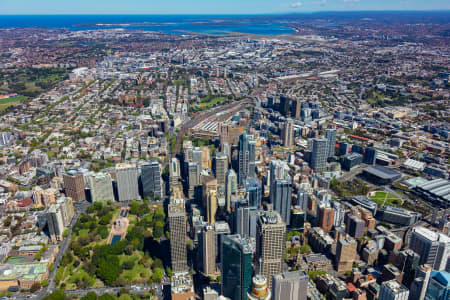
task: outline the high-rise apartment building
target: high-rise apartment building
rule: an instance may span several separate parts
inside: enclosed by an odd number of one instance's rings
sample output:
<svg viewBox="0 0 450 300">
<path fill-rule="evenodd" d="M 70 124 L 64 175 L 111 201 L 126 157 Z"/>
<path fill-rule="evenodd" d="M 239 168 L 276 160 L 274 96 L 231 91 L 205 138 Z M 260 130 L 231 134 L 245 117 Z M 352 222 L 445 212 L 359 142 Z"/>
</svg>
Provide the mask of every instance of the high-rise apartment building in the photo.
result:
<svg viewBox="0 0 450 300">
<path fill-rule="evenodd" d="M 296 271 L 294 272 L 285 272 L 277 274 L 273 276 L 272 285 L 272 300 L 307 300 L 308 275 L 302 271 Z"/>
<path fill-rule="evenodd" d="M 292 119 L 288 119 L 284 124 L 283 130 L 282 133 L 283 146 L 288 147 L 290 147 L 294 145 L 294 123 Z"/>
<path fill-rule="evenodd" d="M 83 173 L 80 172 L 76 170 L 70 170 L 65 174 L 63 174 L 63 178 L 66 196 L 70 197 L 76 202 L 82 201 L 86 199 L 85 194 L 85 186 L 84 177 Z"/>
<path fill-rule="evenodd" d="M 325 132 L 325 137 L 327 140 L 328 152 L 328 156 L 326 157 L 331 157 L 335 155 L 335 151 L 336 135 L 336 129 L 326 129 Z"/>
<path fill-rule="evenodd" d="M 256 255 L 260 263 L 260 268 L 259 272 L 268 279 L 268 283 L 270 290 L 272 287 L 272 277 L 276 274 L 281 273 L 282 269 L 285 243 L 286 225 L 279 214 L 275 210 L 270 212 L 266 212 L 259 217 L 257 225 L 258 226 L 256 241 Z"/>
<path fill-rule="evenodd" d="M 156 160 L 152 160 L 150 163 L 142 165 L 141 173 L 141 177 L 143 196 L 145 198 L 149 197 L 155 199 L 161 199 L 162 195 L 161 168 L 159 164 Z"/>
<path fill-rule="evenodd" d="M 418 226 L 413 228 L 410 241 L 410 248 L 415 252 L 421 257 L 420 264 L 427 264 L 432 266 L 436 270 L 445 270 L 449 259 L 450 253 L 450 237 L 447 236 L 441 233 L 435 232 L 422 226 Z"/>
<path fill-rule="evenodd" d="M 172 199 L 171 203 L 168 206 L 168 215 L 170 238 L 170 248 L 172 271 L 175 273 L 185 272 L 188 271 L 187 261 L 186 238 L 186 221 L 184 201 L 181 199 Z"/>
<path fill-rule="evenodd" d="M 122 202 L 125 201 L 140 200 L 139 190 L 138 183 L 138 174 L 136 166 L 131 164 L 116 164 L 116 176 L 117 184 L 118 200 Z"/>
<path fill-rule="evenodd" d="M 64 226 L 64 222 L 62 212 L 60 206 L 57 204 L 52 204 L 49 208 L 47 212 L 47 221 L 50 237 L 53 242 L 60 241 L 63 239 Z"/>
<path fill-rule="evenodd" d="M 336 270 L 339 272 L 344 272 L 351 271 L 353 266 L 353 262 L 355 261 L 357 244 L 355 240 L 349 237 L 345 237 L 347 238 L 339 239 L 336 248 Z"/>
<path fill-rule="evenodd" d="M 334 223 L 334 218 L 335 212 L 333 208 L 323 205 L 319 205 L 319 227 L 326 232 L 328 232 L 332 230 Z"/>
<path fill-rule="evenodd" d="M 87 178 L 87 179 L 90 190 L 91 198 L 92 202 L 100 202 L 105 203 L 108 201 L 114 201 L 114 195 L 111 175 L 107 173 L 98 173 Z"/>
<path fill-rule="evenodd" d="M 221 287 L 222 295 L 234 300 L 247 300 L 247 292 L 251 285 L 252 273 L 252 259 L 253 247 L 248 239 L 241 238 L 241 235 L 227 235 L 223 237 L 222 246 L 221 275 L 222 283 Z"/>
<path fill-rule="evenodd" d="M 322 171 L 326 169 L 327 160 L 329 151 L 328 144 L 328 140 L 324 138 L 317 138 L 313 139 L 312 149 L 311 160 L 311 167 L 314 171 L 318 172 Z"/>
</svg>

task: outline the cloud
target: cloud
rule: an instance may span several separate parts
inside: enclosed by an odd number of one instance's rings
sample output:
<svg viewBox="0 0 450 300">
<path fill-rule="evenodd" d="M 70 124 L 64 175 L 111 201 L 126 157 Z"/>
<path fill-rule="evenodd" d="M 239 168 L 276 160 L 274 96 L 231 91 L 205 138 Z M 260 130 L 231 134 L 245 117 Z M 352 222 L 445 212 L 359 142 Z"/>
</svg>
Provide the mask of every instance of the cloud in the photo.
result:
<svg viewBox="0 0 450 300">
<path fill-rule="evenodd" d="M 291 3 L 290 6 L 292 8 L 298 8 L 302 6 L 302 3 L 300 2 L 294 2 L 296 3 Z"/>
</svg>

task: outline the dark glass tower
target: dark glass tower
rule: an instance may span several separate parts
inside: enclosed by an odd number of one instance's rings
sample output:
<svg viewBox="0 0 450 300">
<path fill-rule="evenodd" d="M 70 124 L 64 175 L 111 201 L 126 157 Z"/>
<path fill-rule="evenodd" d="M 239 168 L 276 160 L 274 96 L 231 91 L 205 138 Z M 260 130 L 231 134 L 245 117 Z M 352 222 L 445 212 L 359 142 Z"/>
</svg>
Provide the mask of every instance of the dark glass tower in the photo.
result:
<svg viewBox="0 0 450 300">
<path fill-rule="evenodd" d="M 247 239 L 242 239 L 240 235 L 230 235 L 224 237 L 222 244 L 222 271 L 221 275 L 222 281 L 222 295 L 234 300 L 247 300 L 247 291 L 251 285 L 252 271 L 252 249 L 251 245 Z"/>
<path fill-rule="evenodd" d="M 245 131 L 239 136 L 239 155 L 238 176 L 238 183 L 240 186 L 244 186 L 245 182 L 246 179 L 249 173 L 249 159 L 250 155 L 249 150 L 249 144 L 247 135 Z"/>
</svg>

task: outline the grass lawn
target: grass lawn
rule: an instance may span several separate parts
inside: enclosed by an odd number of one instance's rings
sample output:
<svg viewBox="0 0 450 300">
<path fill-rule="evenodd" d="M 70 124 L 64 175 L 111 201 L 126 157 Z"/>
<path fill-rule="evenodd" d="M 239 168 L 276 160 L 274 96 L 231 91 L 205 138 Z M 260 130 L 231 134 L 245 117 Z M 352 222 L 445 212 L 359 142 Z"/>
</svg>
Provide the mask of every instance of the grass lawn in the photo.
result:
<svg viewBox="0 0 450 300">
<path fill-rule="evenodd" d="M 73 273 L 66 282 L 66 289 L 76 288 L 76 282 L 77 280 L 81 280 L 83 278 L 87 278 L 89 283 L 89 286 L 93 286 L 95 284 L 96 280 L 96 279 L 91 277 L 80 265 Z"/>
<path fill-rule="evenodd" d="M 206 109 L 212 107 L 217 104 L 223 102 L 228 99 L 225 97 L 214 97 L 209 100 L 208 101 L 208 97 L 200 99 L 200 103 L 198 104 L 198 108 L 201 109 Z"/>
<path fill-rule="evenodd" d="M 183 80 L 174 80 L 173 83 L 175 85 L 184 85 L 185 81 Z"/>
<path fill-rule="evenodd" d="M 145 266 L 140 264 L 137 261 L 134 266 L 131 270 L 124 270 L 120 276 L 127 279 L 127 280 L 132 281 L 142 279 L 146 280 L 150 277 L 150 273 Z M 142 277 L 141 274 L 145 276 Z"/>
<path fill-rule="evenodd" d="M 377 191 L 374 196 L 373 196 L 369 199 L 380 205 L 400 206 L 402 205 L 402 201 L 400 198 L 393 194 L 382 191 Z"/>
<path fill-rule="evenodd" d="M 86 237 L 89 233 L 89 229 L 81 229 L 79 232 L 78 236 L 79 238 Z"/>
<path fill-rule="evenodd" d="M 27 99 L 27 97 L 23 96 L 18 96 L 16 97 L 12 97 L 4 99 L 0 99 L 0 113 L 7 109 L 9 107 L 14 104 L 19 103 Z"/>
</svg>

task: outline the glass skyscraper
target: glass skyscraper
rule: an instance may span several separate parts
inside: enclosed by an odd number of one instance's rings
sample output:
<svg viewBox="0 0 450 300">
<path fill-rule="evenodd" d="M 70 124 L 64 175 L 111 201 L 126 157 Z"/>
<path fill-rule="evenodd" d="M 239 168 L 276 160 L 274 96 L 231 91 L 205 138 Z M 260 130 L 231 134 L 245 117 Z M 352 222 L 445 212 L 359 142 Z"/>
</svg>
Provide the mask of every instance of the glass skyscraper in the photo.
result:
<svg viewBox="0 0 450 300">
<path fill-rule="evenodd" d="M 249 240 L 241 238 L 241 235 L 230 235 L 224 237 L 222 244 L 222 260 L 221 264 L 222 292 L 224 296 L 234 300 L 247 300 L 247 291 L 251 285 L 252 273 L 252 248 Z"/>
</svg>

